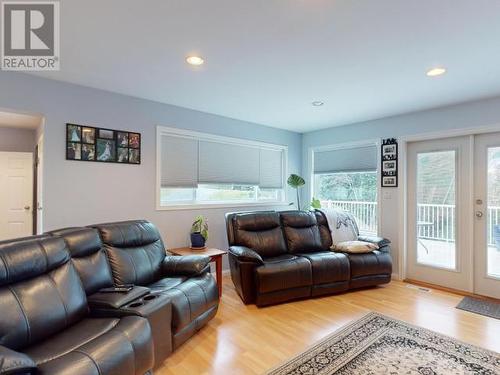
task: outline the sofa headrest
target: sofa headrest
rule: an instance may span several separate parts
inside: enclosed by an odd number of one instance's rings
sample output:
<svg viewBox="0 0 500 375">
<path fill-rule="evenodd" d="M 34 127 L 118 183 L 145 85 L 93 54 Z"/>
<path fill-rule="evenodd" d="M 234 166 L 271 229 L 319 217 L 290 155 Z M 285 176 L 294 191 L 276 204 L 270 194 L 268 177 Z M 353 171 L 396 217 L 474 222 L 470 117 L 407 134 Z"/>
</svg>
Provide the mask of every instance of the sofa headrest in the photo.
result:
<svg viewBox="0 0 500 375">
<path fill-rule="evenodd" d="M 127 221 L 94 225 L 92 226 L 98 230 L 104 243 L 111 246 L 118 247 L 134 247 L 145 246 L 158 241 L 161 241 L 161 237 L 156 227 L 151 223 L 145 220 L 135 220 L 131 221 Z"/>
<path fill-rule="evenodd" d="M 6 285 L 33 278 L 51 271 L 66 263 L 71 259 L 66 244 L 63 239 L 59 237 L 36 236 L 18 239 L 0 242 L 0 286 Z"/>
<path fill-rule="evenodd" d="M 98 230 L 94 228 L 65 228 L 50 232 L 53 235 L 63 237 L 66 242 L 72 257 L 76 258 L 88 256 L 97 252 L 103 248 L 103 244 L 99 236 Z"/>
<path fill-rule="evenodd" d="M 278 212 L 258 212 L 254 213 L 237 214 L 234 218 L 235 230 L 254 231 L 263 231 L 273 229 L 280 226 L 280 218 Z"/>
<path fill-rule="evenodd" d="M 284 226 L 296 228 L 305 228 L 315 226 L 317 225 L 316 215 L 312 212 L 302 211 L 282 211 L 280 215 Z"/>
</svg>

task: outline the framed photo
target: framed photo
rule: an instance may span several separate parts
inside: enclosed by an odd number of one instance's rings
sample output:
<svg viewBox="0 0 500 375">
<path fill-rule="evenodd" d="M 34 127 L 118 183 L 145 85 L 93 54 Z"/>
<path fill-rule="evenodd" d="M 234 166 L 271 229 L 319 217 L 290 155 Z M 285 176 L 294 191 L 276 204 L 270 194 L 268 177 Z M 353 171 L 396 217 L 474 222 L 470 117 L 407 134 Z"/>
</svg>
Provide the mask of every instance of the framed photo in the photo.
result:
<svg viewBox="0 0 500 375">
<path fill-rule="evenodd" d="M 381 148 L 381 172 L 382 177 L 381 182 L 382 187 L 398 187 L 398 147 L 396 139 L 391 138 L 389 139 L 384 139 Z"/>
<path fill-rule="evenodd" d="M 67 141 L 70 142 L 81 142 L 81 127 L 77 125 L 69 124 L 67 126 Z"/>
<path fill-rule="evenodd" d="M 85 125 L 66 123 L 66 160 L 72 160 L 92 162 L 100 162 L 130 164 L 141 164 L 141 133 L 101 128 Z"/>
<path fill-rule="evenodd" d="M 85 144 L 83 144 L 82 147 L 81 160 L 88 161 L 95 161 L 95 145 Z"/>
<path fill-rule="evenodd" d="M 383 171 L 389 172 L 390 171 L 396 171 L 396 160 L 387 160 L 382 162 L 382 167 Z"/>
<path fill-rule="evenodd" d="M 117 146 L 120 147 L 128 147 L 129 138 L 128 133 L 129 132 L 117 132 Z"/>
<path fill-rule="evenodd" d="M 72 160 L 81 160 L 81 145 L 80 143 L 72 142 L 68 142 L 67 147 L 67 159 Z"/>
<path fill-rule="evenodd" d="M 383 176 L 382 179 L 382 185 L 385 187 L 397 187 L 397 180 L 396 176 Z"/>
<path fill-rule="evenodd" d="M 114 131 L 112 130 L 103 129 L 99 129 L 99 138 L 108 139 L 114 139 Z"/>
<path fill-rule="evenodd" d="M 140 134 L 136 133 L 129 133 L 129 147 L 134 148 L 140 148 Z"/>
<path fill-rule="evenodd" d="M 95 128 L 87 127 L 82 127 L 82 142 L 85 143 L 90 144 L 94 144 L 95 142 Z"/>
<path fill-rule="evenodd" d="M 112 162 L 116 161 L 116 145 L 114 140 L 101 139 L 97 139 L 96 147 L 97 151 L 97 160 L 99 161 L 108 162 Z"/>
<path fill-rule="evenodd" d="M 128 163 L 129 159 L 129 150 L 128 148 L 124 148 L 118 147 L 117 157 L 117 161 L 120 163 Z"/>
<path fill-rule="evenodd" d="M 129 149 L 129 163 L 134 164 L 140 164 L 140 150 L 138 149 Z"/>
</svg>

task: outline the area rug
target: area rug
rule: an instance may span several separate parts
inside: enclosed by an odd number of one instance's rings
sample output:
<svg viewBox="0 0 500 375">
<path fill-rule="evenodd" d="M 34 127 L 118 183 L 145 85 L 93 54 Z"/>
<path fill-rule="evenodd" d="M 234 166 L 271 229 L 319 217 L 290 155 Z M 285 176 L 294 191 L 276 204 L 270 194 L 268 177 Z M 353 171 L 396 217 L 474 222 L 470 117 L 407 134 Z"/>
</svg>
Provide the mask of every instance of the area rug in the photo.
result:
<svg viewBox="0 0 500 375">
<path fill-rule="evenodd" d="M 375 313 L 370 313 L 364 317 L 350 324 L 329 336 L 308 350 L 281 366 L 269 372 L 268 375 L 328 375 L 332 374 L 349 375 L 380 375 L 385 374 L 426 375 L 442 374 L 451 375 L 477 374 L 484 375 L 493 375 L 500 374 L 500 354 L 463 343 L 452 338 Z"/>
<path fill-rule="evenodd" d="M 467 296 L 462 299 L 462 301 L 455 308 L 467 311 L 486 316 L 498 319 L 500 319 L 500 303 L 493 301 L 475 298 Z"/>
</svg>

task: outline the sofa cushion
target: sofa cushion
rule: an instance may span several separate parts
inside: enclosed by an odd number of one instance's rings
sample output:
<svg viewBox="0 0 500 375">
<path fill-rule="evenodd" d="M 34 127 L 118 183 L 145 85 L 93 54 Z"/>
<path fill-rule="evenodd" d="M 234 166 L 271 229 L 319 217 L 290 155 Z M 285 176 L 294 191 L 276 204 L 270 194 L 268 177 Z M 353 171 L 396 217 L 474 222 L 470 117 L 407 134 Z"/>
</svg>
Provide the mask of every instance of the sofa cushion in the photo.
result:
<svg viewBox="0 0 500 375">
<path fill-rule="evenodd" d="M 28 348 L 24 351 L 38 364 L 37 374 L 70 374 L 74 375 L 105 374 L 142 375 L 153 367 L 153 347 L 150 327 L 146 319 L 133 316 L 121 318 L 107 318 L 85 319 L 39 344 Z"/>
<path fill-rule="evenodd" d="M 323 251 L 321 252 L 298 254 L 296 254 L 307 259 L 308 259 L 312 266 L 313 284 L 315 285 L 331 283 L 342 281 L 346 281 L 350 279 L 350 266 L 348 258 L 345 254 L 338 253 L 334 253 L 330 251 Z"/>
<path fill-rule="evenodd" d="M 159 279 L 162 273 L 161 269 L 166 253 L 163 242 L 158 231 L 154 225 L 143 220 L 114 223 L 101 224 L 93 226 L 99 231 L 105 247 L 115 284 L 132 284 L 144 286 Z"/>
<path fill-rule="evenodd" d="M 312 274 L 311 263 L 305 258 L 289 254 L 265 259 L 264 264 L 256 268 L 256 275 L 257 289 L 259 293 L 266 293 L 281 290 L 308 286 L 312 286 Z"/>
<path fill-rule="evenodd" d="M 392 275 L 392 261 L 389 253 L 379 251 L 378 249 L 365 254 L 347 254 L 350 263 L 351 273 L 351 278 L 353 278 L 371 275 Z"/>
<path fill-rule="evenodd" d="M 253 250 L 263 257 L 272 257 L 287 253 L 285 241 L 281 227 L 279 214 L 275 212 L 255 213 L 238 214 L 233 217 L 234 235 L 234 245 L 243 246 L 247 247 Z"/>
<path fill-rule="evenodd" d="M 330 249 L 333 243 L 331 235 L 331 232 L 329 228 L 327 220 L 322 211 L 318 210 L 315 210 L 315 215 L 317 220 L 319 232 L 320 232 L 320 236 L 322 248 L 323 250 L 327 250 Z"/>
<path fill-rule="evenodd" d="M 72 261 L 81 279 L 87 295 L 92 295 L 101 289 L 109 287 L 113 285 L 113 279 L 110 267 L 104 251 L 104 246 L 96 229 L 92 228 L 67 228 L 50 232 L 54 235 L 63 237 L 67 244 L 72 257 Z"/>
<path fill-rule="evenodd" d="M 315 215 L 313 212 L 299 211 L 286 211 L 280 213 L 280 215 L 287 243 L 289 253 L 293 254 L 301 252 L 314 252 L 322 250 L 322 246 L 320 234 Z"/>
<path fill-rule="evenodd" d="M 77 322 L 87 315 L 88 311 L 85 292 L 77 273 L 70 261 L 69 253 L 63 239 L 47 237 L 41 238 L 34 237 L 30 239 L 15 240 L 0 243 L 0 344 L 15 350 L 37 343 Z"/>
</svg>

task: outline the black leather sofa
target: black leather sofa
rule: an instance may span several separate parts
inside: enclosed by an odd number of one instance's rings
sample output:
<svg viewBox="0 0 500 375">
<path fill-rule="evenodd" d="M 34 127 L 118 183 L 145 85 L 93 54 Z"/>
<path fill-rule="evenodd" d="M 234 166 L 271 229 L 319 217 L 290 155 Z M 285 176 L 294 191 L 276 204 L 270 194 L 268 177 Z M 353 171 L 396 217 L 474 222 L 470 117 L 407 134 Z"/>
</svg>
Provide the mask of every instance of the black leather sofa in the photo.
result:
<svg viewBox="0 0 500 375">
<path fill-rule="evenodd" d="M 226 222 L 229 246 L 229 261 L 232 280 L 238 293 L 245 304 L 253 303 L 262 306 L 279 303 L 294 299 L 312 297 L 341 292 L 351 289 L 377 285 L 390 282 L 392 270 L 392 262 L 390 253 L 389 240 L 377 237 L 359 237 L 360 240 L 376 243 L 380 249 L 367 254 L 344 254 L 330 251 L 332 240 L 327 221 L 322 212 L 288 211 L 281 212 L 267 211 L 268 212 L 230 213 L 226 215 Z"/>
<path fill-rule="evenodd" d="M 71 260 L 66 244 L 62 238 L 38 237 L 0 243 L 0 337 L 0 374 L 70 374 L 74 375 L 109 374 L 138 375 L 148 373 L 153 367 L 153 345 L 150 327 L 146 319 L 135 316 L 96 318 L 90 316 L 85 291 Z"/>
<path fill-rule="evenodd" d="M 209 271 L 209 258 L 204 256 L 175 257 L 166 254 L 163 242 L 156 228 L 149 222 L 140 220 L 97 225 L 93 227 L 60 229 L 45 235 L 0 242 L 0 351 L 0 374 L 100 374 L 141 375 L 150 373 L 163 362 L 168 355 L 197 331 L 216 313 L 219 299 L 216 284 Z M 101 289 L 124 283 L 136 285 L 129 293 L 102 293 Z"/>
</svg>

